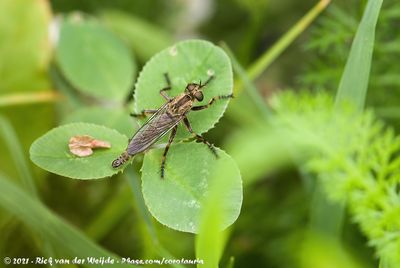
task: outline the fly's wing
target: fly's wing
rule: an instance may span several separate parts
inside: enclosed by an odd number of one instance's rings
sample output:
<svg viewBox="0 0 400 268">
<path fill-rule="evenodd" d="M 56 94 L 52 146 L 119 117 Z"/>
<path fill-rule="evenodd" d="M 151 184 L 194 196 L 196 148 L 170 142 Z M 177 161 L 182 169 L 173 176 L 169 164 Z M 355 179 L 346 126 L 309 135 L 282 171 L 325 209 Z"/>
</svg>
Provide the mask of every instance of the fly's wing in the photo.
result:
<svg viewBox="0 0 400 268">
<path fill-rule="evenodd" d="M 131 140 L 128 145 L 127 151 L 129 155 L 133 155 L 141 152 L 147 149 L 176 125 L 184 118 L 180 115 L 171 115 L 167 113 L 168 103 L 162 106 L 135 134 Z"/>
</svg>

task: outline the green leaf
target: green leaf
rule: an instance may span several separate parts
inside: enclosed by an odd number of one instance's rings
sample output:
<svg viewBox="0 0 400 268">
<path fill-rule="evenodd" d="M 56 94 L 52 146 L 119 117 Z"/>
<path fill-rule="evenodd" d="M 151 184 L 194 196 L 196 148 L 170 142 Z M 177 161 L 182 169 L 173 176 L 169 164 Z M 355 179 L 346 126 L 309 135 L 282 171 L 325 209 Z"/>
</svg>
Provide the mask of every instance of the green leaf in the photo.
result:
<svg viewBox="0 0 400 268">
<path fill-rule="evenodd" d="M 223 229 L 232 224 L 237 218 L 240 211 L 242 200 L 242 185 L 240 173 L 234 161 L 224 151 L 217 149 L 219 157 L 217 160 L 206 145 L 192 142 L 193 143 L 181 143 L 171 146 L 167 159 L 164 179 L 160 179 L 160 171 L 161 157 L 163 150 L 153 150 L 145 155 L 142 170 L 142 190 L 145 201 L 152 215 L 161 223 L 171 228 L 181 231 L 194 233 L 198 233 L 203 199 L 208 196 L 209 188 L 218 178 L 215 174 L 219 171 L 217 169 L 219 162 L 230 168 L 226 170 L 226 176 L 230 178 L 229 183 L 225 184 L 224 191 L 220 193 L 220 209 L 221 213 L 219 226 Z"/>
<path fill-rule="evenodd" d="M 132 86 L 136 67 L 133 61 L 132 55 L 120 40 L 100 25 L 94 21 L 84 20 L 76 16 L 65 19 L 62 23 L 60 33 L 60 38 L 56 53 L 58 63 L 63 73 L 67 79 L 75 88 L 88 95 L 102 99 L 119 101 L 123 101 L 128 94 Z"/>
<path fill-rule="evenodd" d="M 77 110 L 73 113 L 66 117 L 63 121 L 64 124 L 69 123 L 76 122 L 95 123 L 93 124 L 103 125 L 107 127 L 115 129 L 119 132 L 129 137 L 133 134 L 135 130 L 137 125 L 129 114 L 129 112 L 121 108 L 117 108 L 91 107 L 86 107 Z"/>
<path fill-rule="evenodd" d="M 94 124 L 82 123 L 72 123 L 55 128 L 36 140 L 32 145 L 30 149 L 30 156 L 32 161 L 40 167 L 46 170 L 59 175 L 79 179 L 95 179 L 110 176 L 117 173 L 119 171 L 112 168 L 111 163 L 119 154 L 125 150 L 127 143 L 127 138 L 115 130 Z M 96 139 L 109 142 L 111 145 L 111 149 L 94 149 L 92 155 L 87 157 L 78 157 L 69 152 L 68 143 L 70 138 L 76 135 L 89 135 Z"/>
<path fill-rule="evenodd" d="M 353 103 L 359 110 L 363 110 L 364 105 L 367 92 L 374 43 L 375 35 L 375 29 L 382 3 L 383 0 L 369 0 L 362 19 L 359 26 L 354 40 L 351 49 L 339 86 L 336 98 L 336 103 L 349 102 Z"/>
<path fill-rule="evenodd" d="M 107 26 L 129 45 L 141 60 L 144 62 L 156 53 L 169 46 L 173 43 L 173 37 L 161 28 L 151 24 L 146 21 L 134 16 L 131 14 L 115 11 L 110 11 L 108 10 L 101 13 L 101 18 Z"/>
<path fill-rule="evenodd" d="M 118 261 L 120 258 L 89 240 L 83 233 L 57 216 L 35 199 L 31 197 L 12 183 L 0 173 L 0 206 L 23 222 L 28 226 L 37 232 L 43 234 L 47 240 L 51 242 L 63 256 L 67 256 L 71 258 L 77 257 L 80 258 L 93 257 L 97 258 L 109 256 Z M 130 267 L 130 266 L 117 263 L 112 267 Z M 93 267 L 93 265 L 83 265 L 86 267 Z"/>
<path fill-rule="evenodd" d="M 206 104 L 213 97 L 220 95 L 227 95 L 232 93 L 233 84 L 232 71 L 230 60 L 222 49 L 215 46 L 210 42 L 197 40 L 191 40 L 189 41 L 184 41 L 162 51 L 153 57 L 144 67 L 140 75 L 136 86 L 135 95 L 135 111 L 139 112 L 144 109 L 155 109 L 160 107 L 166 101 L 160 96 L 159 91 L 167 85 L 163 74 L 168 73 L 170 77 L 172 85 L 172 89 L 168 92 L 168 96 L 175 96 L 184 92 L 186 85 L 191 82 L 205 82 L 211 73 L 216 77 L 203 89 L 204 100 L 196 105 L 201 105 Z M 207 131 L 215 125 L 223 114 L 228 104 L 228 100 L 218 100 L 210 108 L 189 113 L 188 118 L 192 125 L 194 131 L 199 134 Z M 186 130 L 182 131 L 178 130 L 176 141 L 191 136 Z"/>
</svg>

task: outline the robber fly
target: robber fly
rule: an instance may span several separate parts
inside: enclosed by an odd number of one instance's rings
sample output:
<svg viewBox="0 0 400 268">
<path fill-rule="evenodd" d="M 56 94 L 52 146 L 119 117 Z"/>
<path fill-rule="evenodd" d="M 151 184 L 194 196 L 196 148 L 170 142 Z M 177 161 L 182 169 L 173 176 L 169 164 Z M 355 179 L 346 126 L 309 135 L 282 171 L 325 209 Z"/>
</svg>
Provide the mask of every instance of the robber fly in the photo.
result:
<svg viewBox="0 0 400 268">
<path fill-rule="evenodd" d="M 206 144 L 213 154 L 217 157 L 217 153 L 213 145 L 211 144 L 200 135 L 196 134 L 193 130 L 186 115 L 191 111 L 199 111 L 207 108 L 219 99 L 224 99 L 233 98 L 232 94 L 213 97 L 206 105 L 194 106 L 194 102 L 203 100 L 203 95 L 202 90 L 215 76 L 210 76 L 204 84 L 200 83 L 189 83 L 186 87 L 183 93 L 175 97 L 169 97 L 166 92 L 171 89 L 170 76 L 166 73 L 164 74 L 167 86 L 160 90 L 160 94 L 167 102 L 157 110 L 150 109 L 144 110 L 139 114 L 132 114 L 132 116 L 141 117 L 152 114 L 145 124 L 136 132 L 130 140 L 126 150 L 116 159 L 112 163 L 112 168 L 118 168 L 126 162 L 133 156 L 146 150 L 150 147 L 168 132 L 171 130 L 170 136 L 162 157 L 161 168 L 161 178 L 164 178 L 164 171 L 167 153 L 177 131 L 178 124 L 182 122 L 187 129 L 193 136 L 198 141 Z"/>
</svg>

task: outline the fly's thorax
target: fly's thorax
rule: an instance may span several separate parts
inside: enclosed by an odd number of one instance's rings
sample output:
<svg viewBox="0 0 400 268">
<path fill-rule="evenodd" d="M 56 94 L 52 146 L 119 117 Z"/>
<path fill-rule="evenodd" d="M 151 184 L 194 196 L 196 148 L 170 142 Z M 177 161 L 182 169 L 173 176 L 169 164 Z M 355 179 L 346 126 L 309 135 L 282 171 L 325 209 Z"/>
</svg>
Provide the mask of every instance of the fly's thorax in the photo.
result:
<svg viewBox="0 0 400 268">
<path fill-rule="evenodd" d="M 173 99 L 169 105 L 170 111 L 169 110 L 170 113 L 179 115 L 184 114 L 190 110 L 192 108 L 193 104 L 193 98 L 188 94 L 187 94 L 184 93 L 177 96 Z"/>
</svg>

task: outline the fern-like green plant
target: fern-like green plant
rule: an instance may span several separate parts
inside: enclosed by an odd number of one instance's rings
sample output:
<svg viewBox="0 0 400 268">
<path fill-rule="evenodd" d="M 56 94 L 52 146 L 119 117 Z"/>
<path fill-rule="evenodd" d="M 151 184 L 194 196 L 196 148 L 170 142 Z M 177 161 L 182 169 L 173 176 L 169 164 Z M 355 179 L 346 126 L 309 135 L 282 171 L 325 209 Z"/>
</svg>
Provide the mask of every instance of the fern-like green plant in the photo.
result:
<svg viewBox="0 0 400 268">
<path fill-rule="evenodd" d="M 315 96 L 308 94 L 303 95 L 285 94 L 271 101 L 277 113 L 274 124 L 284 131 L 286 137 L 298 144 L 311 146 L 314 150 L 306 165 L 309 171 L 316 174 L 331 199 L 340 202 L 346 203 L 354 221 L 359 224 L 360 228 L 368 238 L 370 244 L 376 248 L 377 255 L 381 258 L 381 262 L 389 267 L 396 267 L 400 262 L 400 195 L 399 191 L 400 181 L 400 137 L 395 135 L 393 130 L 387 127 L 375 117 L 371 110 L 364 113 L 357 113 L 349 106 L 344 105 L 340 110 L 334 109 L 333 102 L 326 94 Z"/>
</svg>

